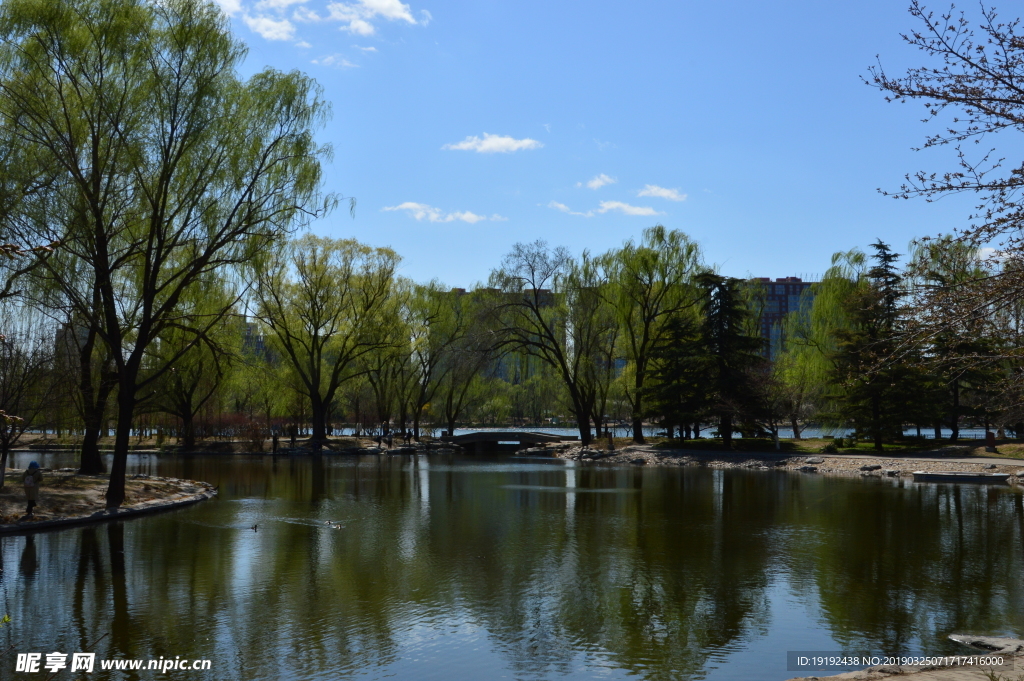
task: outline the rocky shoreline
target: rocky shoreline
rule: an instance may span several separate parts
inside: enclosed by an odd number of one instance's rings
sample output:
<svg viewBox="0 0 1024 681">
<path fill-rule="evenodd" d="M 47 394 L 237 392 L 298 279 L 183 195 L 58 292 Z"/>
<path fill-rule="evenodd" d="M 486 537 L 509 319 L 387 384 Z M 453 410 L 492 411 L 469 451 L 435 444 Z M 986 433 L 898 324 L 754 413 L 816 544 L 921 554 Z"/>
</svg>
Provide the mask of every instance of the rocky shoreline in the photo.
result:
<svg viewBox="0 0 1024 681">
<path fill-rule="evenodd" d="M 774 452 L 728 453 L 714 451 L 662 449 L 651 445 L 631 445 L 611 451 L 581 447 L 578 443 L 567 443 L 524 450 L 519 453 L 527 456 L 552 457 L 574 461 L 581 464 L 609 465 L 696 466 L 712 468 L 740 468 L 756 470 L 785 470 L 809 474 L 822 474 L 852 477 L 911 477 L 914 471 L 998 473 L 1010 474 L 1010 484 L 1024 484 L 1024 460 L 978 458 L 974 460 L 954 457 L 960 450 L 941 450 L 896 456 L 892 455 L 835 454 L 795 455 Z"/>
</svg>

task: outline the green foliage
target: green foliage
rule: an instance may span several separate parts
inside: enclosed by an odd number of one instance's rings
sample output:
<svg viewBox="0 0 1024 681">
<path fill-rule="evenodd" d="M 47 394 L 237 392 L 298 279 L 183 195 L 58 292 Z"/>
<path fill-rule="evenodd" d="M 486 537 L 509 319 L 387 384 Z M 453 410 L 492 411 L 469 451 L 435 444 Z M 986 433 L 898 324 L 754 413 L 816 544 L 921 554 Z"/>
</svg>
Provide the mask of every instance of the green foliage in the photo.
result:
<svg viewBox="0 0 1024 681">
<path fill-rule="evenodd" d="M 256 315 L 269 331 L 273 346 L 294 372 L 299 387 L 309 400 L 313 422 L 313 438 L 321 440 L 326 436 L 327 409 L 342 384 L 366 372 L 365 363 L 375 351 L 396 346 L 395 319 L 398 310 L 394 274 L 400 258 L 390 249 L 369 247 L 354 240 L 332 239 L 308 234 L 289 243 L 275 255 L 264 260 L 257 272 L 257 285 L 255 289 Z"/>
<path fill-rule="evenodd" d="M 701 306 L 689 316 L 678 315 L 668 320 L 662 337 L 653 352 L 653 385 L 648 391 L 651 412 L 662 415 L 670 425 L 700 423 L 705 417 L 717 418 L 725 447 L 730 447 L 733 425 L 743 419 L 755 419 L 759 414 L 759 393 L 763 388 L 756 379 L 767 363 L 761 354 L 765 342 L 756 334 L 750 302 L 750 290 L 743 281 L 706 272 L 697 276 L 695 282 L 701 294 Z"/>
<path fill-rule="evenodd" d="M 648 410 L 644 407 L 645 388 L 651 369 L 652 355 L 656 346 L 666 338 L 670 330 L 666 325 L 668 320 L 697 305 L 699 297 L 693 278 L 701 268 L 700 248 L 682 232 L 658 225 L 646 230 L 639 245 L 629 240 L 621 248 L 610 251 L 602 257 L 602 265 L 608 274 L 608 296 L 616 316 L 621 337 L 619 354 L 632 365 L 631 382 L 622 384 L 632 413 L 634 441 L 643 442 L 641 423 Z"/>
</svg>

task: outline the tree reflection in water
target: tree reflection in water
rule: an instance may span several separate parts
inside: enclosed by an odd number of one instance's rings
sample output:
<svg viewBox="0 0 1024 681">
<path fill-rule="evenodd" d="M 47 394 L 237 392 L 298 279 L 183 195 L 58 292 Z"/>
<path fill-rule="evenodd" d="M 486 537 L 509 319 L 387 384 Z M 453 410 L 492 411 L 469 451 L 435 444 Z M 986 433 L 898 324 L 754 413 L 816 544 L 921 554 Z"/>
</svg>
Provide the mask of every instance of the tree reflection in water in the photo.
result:
<svg viewBox="0 0 1024 681">
<path fill-rule="evenodd" d="M 195 457 L 146 461 L 147 473 L 196 477 L 220 485 L 221 497 L 187 510 L 109 526 L 3 539 L 2 596 L 14 623 L 1 634 L 20 651 L 77 650 L 108 633 L 95 650 L 100 658 L 183 656 L 212 659 L 218 678 L 259 679 L 425 676 L 444 672 L 456 677 L 490 677 L 498 666 L 515 676 L 589 678 L 599 669 L 613 678 L 636 674 L 649 678 L 731 678 L 729 668 L 758 640 L 767 640 L 780 659 L 763 663 L 764 678 L 787 679 L 784 651 L 802 643 L 785 639 L 776 617 L 823 623 L 835 649 L 935 653 L 949 649 L 944 636 L 953 631 L 1023 634 L 1024 507 L 1021 494 L 1000 490 L 701 469 L 581 468 L 456 460 L 444 457 L 375 457 L 358 460 L 325 456 L 320 459 Z"/>
</svg>

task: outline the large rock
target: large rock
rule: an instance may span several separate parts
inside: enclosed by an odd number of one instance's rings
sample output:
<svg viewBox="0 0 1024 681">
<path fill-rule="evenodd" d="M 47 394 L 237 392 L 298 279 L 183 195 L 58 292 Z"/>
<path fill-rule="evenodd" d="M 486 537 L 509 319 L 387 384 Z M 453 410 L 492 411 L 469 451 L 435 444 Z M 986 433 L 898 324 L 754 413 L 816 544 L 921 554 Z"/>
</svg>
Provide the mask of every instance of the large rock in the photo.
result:
<svg viewBox="0 0 1024 681">
<path fill-rule="evenodd" d="M 824 459 L 820 457 L 809 457 L 805 459 L 805 464 L 824 464 Z"/>
<path fill-rule="evenodd" d="M 806 466 L 802 466 L 797 470 L 804 472 L 812 473 L 817 472 L 817 468 L 814 466 L 808 465 L 804 465 Z"/>
<path fill-rule="evenodd" d="M 859 468 L 860 471 L 872 471 L 881 470 L 881 465 L 875 464 L 868 465 L 864 465 Z"/>
<path fill-rule="evenodd" d="M 983 469 L 996 469 L 998 465 L 994 464 L 988 464 L 984 466 L 983 465 Z"/>
</svg>

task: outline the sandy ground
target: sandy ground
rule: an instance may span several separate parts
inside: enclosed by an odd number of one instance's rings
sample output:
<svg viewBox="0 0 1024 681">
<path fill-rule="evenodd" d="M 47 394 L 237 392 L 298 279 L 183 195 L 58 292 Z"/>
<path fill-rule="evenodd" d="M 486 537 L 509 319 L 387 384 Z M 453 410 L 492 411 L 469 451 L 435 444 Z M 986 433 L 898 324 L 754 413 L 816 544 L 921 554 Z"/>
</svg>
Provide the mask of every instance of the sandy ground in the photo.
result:
<svg viewBox="0 0 1024 681">
<path fill-rule="evenodd" d="M 74 469 L 62 469 L 57 471 L 43 470 L 43 481 L 39 489 L 39 500 L 30 519 L 25 517 L 26 503 L 21 470 L 10 469 L 6 477 L 6 484 L 0 492 L 0 524 L 37 522 L 88 516 L 104 510 L 105 506 L 104 496 L 109 480 L 109 476 L 87 476 L 75 474 Z M 202 492 L 208 488 L 204 483 L 182 480 L 144 476 L 135 476 L 126 480 L 126 498 L 122 508 L 126 510 L 148 502 L 181 498 Z"/>
</svg>

